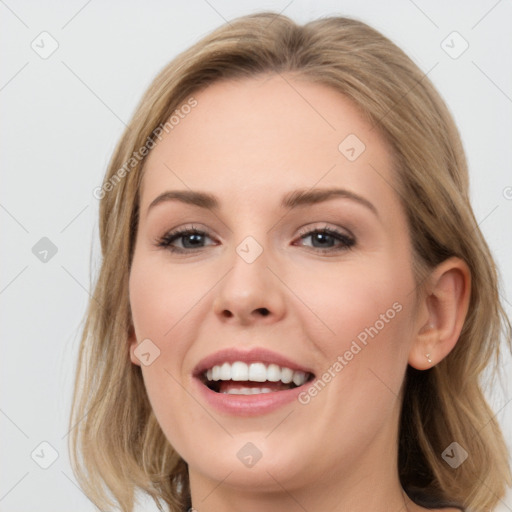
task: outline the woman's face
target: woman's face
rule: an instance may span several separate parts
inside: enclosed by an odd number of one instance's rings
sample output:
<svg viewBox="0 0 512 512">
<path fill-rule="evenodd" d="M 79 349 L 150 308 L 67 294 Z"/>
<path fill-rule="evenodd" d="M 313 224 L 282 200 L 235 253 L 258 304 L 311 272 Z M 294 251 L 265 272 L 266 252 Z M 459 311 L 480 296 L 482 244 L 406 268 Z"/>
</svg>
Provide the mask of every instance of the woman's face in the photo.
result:
<svg viewBox="0 0 512 512">
<path fill-rule="evenodd" d="M 323 486 L 333 477 L 360 482 L 373 473 L 396 467 L 396 437 L 400 405 L 399 395 L 413 338 L 415 286 L 411 266 L 411 247 L 405 214 L 400 205 L 389 146 L 344 96 L 329 87 L 288 77 L 264 76 L 238 81 L 217 82 L 194 96 L 197 106 L 180 110 L 180 119 L 148 155 L 141 192 L 140 215 L 129 290 L 136 339 L 130 339 L 131 362 L 140 365 L 152 408 L 167 439 L 189 465 L 191 484 L 203 488 L 205 495 L 218 484 L 273 490 L 293 489 L 315 481 Z"/>
</svg>

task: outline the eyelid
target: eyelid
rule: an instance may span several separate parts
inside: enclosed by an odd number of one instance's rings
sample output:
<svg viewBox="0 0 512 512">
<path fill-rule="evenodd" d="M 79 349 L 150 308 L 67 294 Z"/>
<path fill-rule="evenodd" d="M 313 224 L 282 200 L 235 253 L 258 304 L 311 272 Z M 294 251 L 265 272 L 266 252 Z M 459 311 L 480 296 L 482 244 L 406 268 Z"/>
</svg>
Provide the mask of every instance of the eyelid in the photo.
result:
<svg viewBox="0 0 512 512">
<path fill-rule="evenodd" d="M 355 236 L 351 232 L 351 231 L 346 228 L 341 228 L 337 226 L 330 225 L 326 222 L 322 222 L 322 226 L 312 225 L 314 226 L 308 225 L 299 229 L 299 236 L 311 234 L 312 231 L 330 231 L 335 233 L 339 235 L 345 236 L 349 238 L 355 239 Z"/>
</svg>

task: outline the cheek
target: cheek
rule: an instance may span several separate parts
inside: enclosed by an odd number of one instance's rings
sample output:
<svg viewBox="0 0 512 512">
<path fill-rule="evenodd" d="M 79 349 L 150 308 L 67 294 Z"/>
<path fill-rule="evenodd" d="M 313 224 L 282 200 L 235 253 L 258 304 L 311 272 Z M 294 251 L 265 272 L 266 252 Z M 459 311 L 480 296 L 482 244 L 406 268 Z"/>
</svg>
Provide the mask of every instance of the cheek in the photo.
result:
<svg viewBox="0 0 512 512">
<path fill-rule="evenodd" d="M 339 272 L 328 271 L 302 283 L 303 294 L 307 289 L 312 311 L 318 311 L 322 321 L 329 326 L 330 331 L 322 330 L 322 336 L 310 334 L 325 363 L 317 388 L 310 388 L 300 402 L 326 418 L 326 429 L 335 426 L 342 430 L 347 423 L 356 424 L 369 435 L 396 406 L 406 367 L 409 349 L 412 341 L 413 297 L 414 281 L 411 273 L 403 270 L 407 266 L 398 264 L 396 259 L 390 257 L 365 263 L 360 260 L 340 267 Z"/>
<path fill-rule="evenodd" d="M 129 292 L 131 309 L 134 326 L 138 341 L 148 338 L 156 343 L 164 356 L 171 345 L 175 356 L 181 351 L 180 341 L 187 337 L 183 332 L 185 325 L 189 324 L 189 319 L 195 308 L 205 293 L 204 278 L 193 272 L 178 271 L 161 263 L 161 259 L 145 257 L 144 261 L 135 257 L 130 276 Z"/>
<path fill-rule="evenodd" d="M 183 363 L 190 348 L 190 340 L 194 340 L 200 320 L 197 316 L 198 304 L 205 291 L 205 277 L 193 272 L 178 272 L 174 269 L 166 269 L 161 260 L 152 262 L 146 253 L 143 257 L 138 257 L 136 252 L 130 275 L 129 287 L 130 303 L 136 338 L 138 342 L 149 339 L 157 355 L 149 365 L 140 364 L 147 394 L 154 413 L 166 436 L 173 446 L 178 449 L 182 446 L 189 435 L 188 426 L 198 419 L 195 404 L 183 387 L 189 376 Z M 180 410 L 178 422 L 176 412 Z"/>
<path fill-rule="evenodd" d="M 339 453 L 356 457 L 355 448 L 371 439 L 398 414 L 400 390 L 407 365 L 407 357 L 411 339 L 411 288 L 407 278 L 400 277 L 384 267 L 341 273 L 337 279 L 330 278 L 328 296 L 319 296 L 312 309 L 323 311 L 322 320 L 335 332 L 313 338 L 317 350 L 322 353 L 325 362 L 322 374 L 317 375 L 318 381 L 299 397 L 304 413 L 315 417 L 320 425 L 316 431 L 318 443 L 325 442 L 328 447 L 338 443 L 342 432 L 344 437 Z M 316 280 L 316 287 L 313 281 L 303 284 L 314 294 L 326 289 L 325 282 Z"/>
<path fill-rule="evenodd" d="M 403 329 L 410 316 L 409 303 L 414 295 L 410 293 L 414 288 L 412 276 L 401 270 L 394 262 L 383 260 L 364 263 L 363 261 L 352 261 L 341 264 L 335 270 L 326 267 L 314 273 L 299 272 L 300 278 L 294 283 L 294 289 L 316 315 L 309 315 L 312 319 L 309 323 L 324 323 L 326 335 L 320 337 L 312 335 L 311 338 L 321 344 L 322 352 L 334 354 L 344 348 L 348 349 L 351 340 L 358 340 L 364 345 L 365 341 L 379 337 L 388 338 L 389 343 L 397 345 L 401 342 L 398 333 L 406 334 Z"/>
</svg>

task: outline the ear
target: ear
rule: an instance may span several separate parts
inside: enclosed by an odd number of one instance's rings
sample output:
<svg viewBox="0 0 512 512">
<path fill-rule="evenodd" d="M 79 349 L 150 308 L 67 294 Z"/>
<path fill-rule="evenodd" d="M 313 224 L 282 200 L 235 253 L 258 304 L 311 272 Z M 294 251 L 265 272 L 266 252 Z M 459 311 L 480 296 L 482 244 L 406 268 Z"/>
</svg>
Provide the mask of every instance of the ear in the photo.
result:
<svg viewBox="0 0 512 512">
<path fill-rule="evenodd" d="M 140 360 L 137 358 L 134 352 L 138 344 L 135 333 L 133 325 L 130 328 L 130 330 L 128 338 L 128 343 L 130 354 L 130 358 L 133 364 L 140 366 L 141 364 Z"/>
<path fill-rule="evenodd" d="M 409 354 L 408 362 L 413 367 L 419 370 L 429 369 L 445 358 L 454 347 L 459 338 L 468 311 L 471 288 L 471 274 L 468 266 L 463 260 L 457 257 L 451 257 L 439 264 L 432 272 L 428 279 L 424 294 L 419 305 L 414 332 L 414 339 Z"/>
</svg>

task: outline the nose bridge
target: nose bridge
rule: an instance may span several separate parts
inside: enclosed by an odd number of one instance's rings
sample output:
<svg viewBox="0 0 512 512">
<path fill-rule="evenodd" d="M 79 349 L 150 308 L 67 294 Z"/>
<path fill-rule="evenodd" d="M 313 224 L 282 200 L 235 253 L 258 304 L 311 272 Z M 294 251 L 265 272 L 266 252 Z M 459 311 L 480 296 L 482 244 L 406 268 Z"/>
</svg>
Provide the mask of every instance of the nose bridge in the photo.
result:
<svg viewBox="0 0 512 512">
<path fill-rule="evenodd" d="M 217 313 L 227 318 L 235 317 L 245 323 L 262 316 L 280 317 L 283 313 L 284 305 L 281 286 L 279 281 L 268 267 L 272 265 L 270 255 L 271 250 L 267 248 L 266 235 L 264 231 L 257 235 L 247 235 L 235 246 L 230 259 L 230 270 L 220 284 L 215 301 L 215 309 Z M 235 238 L 238 233 L 234 233 Z"/>
<path fill-rule="evenodd" d="M 271 258 L 272 249 L 271 244 L 272 230 L 269 234 L 269 229 L 262 215 L 253 214 L 244 211 L 243 215 L 239 215 L 238 219 L 233 225 L 231 234 L 234 252 L 230 261 L 231 265 L 234 267 L 230 274 L 237 274 L 242 279 L 255 280 L 258 282 L 265 281 L 269 272 L 267 265 L 272 265 Z"/>
</svg>

